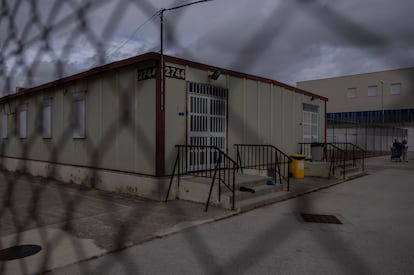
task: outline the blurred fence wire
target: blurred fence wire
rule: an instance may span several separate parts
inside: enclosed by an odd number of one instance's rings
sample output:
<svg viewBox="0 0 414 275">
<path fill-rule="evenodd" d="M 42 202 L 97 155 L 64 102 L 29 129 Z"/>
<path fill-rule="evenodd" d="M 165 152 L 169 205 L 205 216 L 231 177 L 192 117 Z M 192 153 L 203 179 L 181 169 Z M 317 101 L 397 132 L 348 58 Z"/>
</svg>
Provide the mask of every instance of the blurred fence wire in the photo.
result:
<svg viewBox="0 0 414 275">
<path fill-rule="evenodd" d="M 58 79 L 89 68 L 158 48 L 157 44 L 159 24 L 157 16 L 163 1 L 135 0 L 64 0 L 46 1 L 24 0 L 2 0 L 0 6 L 0 90 L 3 95 L 14 93 L 17 87 L 32 87 L 39 84 Z M 140 224 L 150 219 L 156 220 L 159 207 L 165 207 L 171 211 L 171 219 L 165 223 L 172 225 L 183 220 L 184 215 L 190 215 L 179 203 L 166 206 L 125 195 L 111 194 L 73 185 L 57 184 L 52 179 L 57 171 L 50 169 L 47 179 L 28 176 L 23 165 L 18 172 L 1 172 L 0 233 L 2 237 L 12 236 L 9 244 L 15 245 L 29 241 L 24 233 L 33 229 L 48 226 L 68 232 L 77 232 L 84 238 L 95 238 L 99 231 L 96 227 L 105 226 L 107 235 L 98 237 L 98 245 L 110 251 L 130 245 L 129 240 L 136 235 L 149 236 L 149 232 L 141 232 Z M 325 25 L 344 35 L 357 44 L 362 36 L 374 43 L 386 43 L 386 41 L 365 29 L 361 30 L 357 24 L 315 1 L 298 1 L 284 1 L 273 8 L 244 45 L 238 45 L 233 48 L 239 58 L 230 62 L 231 67 L 246 68 L 260 66 L 257 62 L 273 41 L 277 41 L 282 28 L 288 27 L 289 21 L 300 7 L 309 10 L 309 15 L 323 21 Z M 91 167 L 97 167 L 107 153 L 106 149 L 115 139 L 113 132 L 116 127 L 121 127 L 128 133 L 140 128 L 132 120 L 124 119 L 121 124 L 110 125 L 99 141 L 84 148 L 89 157 L 87 161 Z M 42 248 L 46 253 L 39 264 L 39 271 L 47 270 L 49 262 L 55 260 L 51 247 L 67 241 L 66 235 L 58 234 L 50 238 L 45 231 L 39 231 L 38 240 L 47 245 Z M 209 249 L 208 242 L 194 232 L 186 239 L 192 246 L 194 255 L 202 263 Z M 50 162 L 58 160 L 64 146 L 73 137 L 70 126 L 50 150 Z M 168 45 L 181 46 L 176 36 L 179 17 L 176 22 L 167 21 L 166 33 Z M 87 259 L 89 251 L 73 239 L 69 239 L 69 245 L 79 259 Z M 130 46 L 144 26 L 152 26 L 152 38 Z M 22 147 L 24 157 L 33 149 L 34 141 L 42 134 L 40 128 L 34 136 L 30 136 Z M 119 258 L 120 264 L 131 274 L 139 274 L 139 268 L 125 258 Z M 280 219 L 273 227 L 265 230 L 258 239 L 265 238 L 282 226 Z M 249 251 L 245 251 L 235 256 L 235 262 L 241 265 L 247 264 L 243 261 Z M 29 273 L 31 268 L 22 260 L 18 264 L 21 273 Z M 214 262 L 209 264 L 219 273 L 230 268 Z M 104 214 L 108 223 L 103 223 L 92 216 Z M 117 36 L 121 29 L 132 24 L 127 34 Z M 98 273 L 84 265 L 83 274 Z M 312 207 L 312 201 L 306 201 L 306 205 L 297 205 L 300 209 Z M 296 232 L 288 232 L 278 238 L 280 242 Z M 128 19 L 131 11 L 141 15 L 133 20 Z M 97 269 L 104 273 L 109 263 L 105 263 Z M 185 0 L 168 3 L 172 6 L 184 4 Z M 0 272 L 6 270 L 6 262 L 0 262 Z M 7 139 L 1 146 L 2 156 L 7 145 Z M 121 104 L 128 105 L 129 98 L 125 97 Z M 268 249 L 255 256 L 261 258 Z M 275 26 L 270 32 L 269 25 Z M 1 249 L 7 244 L 2 242 Z M 327 244 L 326 249 L 333 249 Z M 184 16 L 186 11 L 178 14 Z M 347 246 L 343 241 L 340 245 Z M 362 270 L 369 271 L 365 266 Z"/>
</svg>

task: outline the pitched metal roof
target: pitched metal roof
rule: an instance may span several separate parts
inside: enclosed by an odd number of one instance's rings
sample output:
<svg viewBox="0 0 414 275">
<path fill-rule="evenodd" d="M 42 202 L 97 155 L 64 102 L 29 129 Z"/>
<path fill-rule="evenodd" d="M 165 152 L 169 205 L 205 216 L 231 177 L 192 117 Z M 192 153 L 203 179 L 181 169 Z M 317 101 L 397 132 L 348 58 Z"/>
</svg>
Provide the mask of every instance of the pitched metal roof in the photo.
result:
<svg viewBox="0 0 414 275">
<path fill-rule="evenodd" d="M 160 60 L 160 53 L 150 52 L 119 61 L 114 62 L 85 71 L 53 81 L 30 88 L 22 89 L 17 92 L 0 98 L 0 102 L 41 91 L 69 83 L 73 81 L 96 75 L 101 73 L 120 68 L 142 62 L 152 60 Z M 272 84 L 285 88 L 294 92 L 321 99 L 328 102 L 328 98 L 310 92 L 278 81 L 262 77 L 225 69 L 176 57 L 164 55 L 165 62 L 173 63 L 191 67 L 200 69 L 213 71 L 218 70 L 222 71 L 222 73 L 237 77 L 249 79 Z"/>
</svg>

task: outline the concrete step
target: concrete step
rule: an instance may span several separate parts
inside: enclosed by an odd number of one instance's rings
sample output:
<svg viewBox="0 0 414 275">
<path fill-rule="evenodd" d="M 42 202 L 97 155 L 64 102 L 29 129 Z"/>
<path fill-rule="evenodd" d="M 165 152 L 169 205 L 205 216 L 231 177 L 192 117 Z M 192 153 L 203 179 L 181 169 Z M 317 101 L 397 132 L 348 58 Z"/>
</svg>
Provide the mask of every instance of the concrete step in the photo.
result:
<svg viewBox="0 0 414 275">
<path fill-rule="evenodd" d="M 312 176 L 328 178 L 330 170 L 330 162 L 311 162 L 307 161 L 305 164 L 305 177 Z M 360 166 L 354 166 L 353 161 L 346 161 L 345 164 L 345 173 L 346 179 L 350 179 L 358 177 L 365 175 Z M 343 173 L 342 164 L 338 164 L 335 169 L 335 173 L 334 177 L 343 179 Z"/>
<path fill-rule="evenodd" d="M 267 181 L 272 178 L 266 176 L 248 175 L 237 173 L 235 179 L 236 190 L 235 193 L 235 203 L 242 206 L 236 208 L 240 208 L 242 207 L 251 209 L 265 204 L 272 203 L 270 198 L 277 197 L 276 193 L 281 193 L 283 189 L 282 184 L 271 185 L 267 185 Z M 210 178 L 192 177 L 186 176 L 181 179 L 178 198 L 193 201 L 204 203 L 207 201 L 209 191 L 212 179 Z M 222 207 L 226 209 L 232 209 L 232 192 L 222 185 L 221 188 L 221 195 L 219 201 L 218 192 L 218 185 L 217 182 L 214 186 L 210 200 L 211 205 Z M 240 187 L 244 187 L 253 189 L 255 193 L 239 191 Z"/>
<path fill-rule="evenodd" d="M 260 201 L 263 196 L 268 196 L 266 195 L 270 194 L 283 191 L 283 187 L 281 184 L 271 185 L 267 185 L 265 182 L 261 184 L 249 187 L 250 188 L 251 188 L 256 191 L 254 193 L 248 192 L 244 192 L 237 189 L 235 193 L 235 200 L 236 204 L 242 203 L 243 201 L 247 200 L 256 199 Z M 227 192 L 223 194 L 222 195 L 221 199 L 222 207 L 227 209 L 231 209 L 232 205 L 232 194 L 231 192 Z"/>
<path fill-rule="evenodd" d="M 274 185 L 267 185 L 267 181 L 272 179 L 266 176 L 244 175 L 245 174 L 236 176 L 236 183 L 235 199 L 236 209 L 244 211 L 258 207 L 267 204 L 274 202 L 273 198 L 278 197 L 281 192 L 283 192 L 283 185 L 278 183 Z M 221 205 L 223 208 L 230 209 L 232 208 L 232 194 L 230 191 L 222 194 L 221 201 Z M 240 191 L 239 189 L 241 186 L 253 189 L 255 192 L 253 193 Z"/>
<path fill-rule="evenodd" d="M 329 162 L 320 162 L 312 161 L 314 162 L 306 161 L 305 164 L 305 168 L 304 172 L 305 176 L 318 177 L 329 178 L 330 164 Z"/>
<path fill-rule="evenodd" d="M 266 205 L 282 200 L 288 198 L 289 194 L 289 192 L 285 191 L 279 191 L 277 192 L 273 192 L 250 198 L 239 201 L 236 201 L 236 210 L 243 212 L 247 211 Z"/>
<path fill-rule="evenodd" d="M 274 192 L 282 191 L 283 188 L 281 184 L 272 185 L 268 185 L 266 183 L 259 185 L 249 187 L 256 191 L 253 193 L 240 191 L 239 189 L 236 190 L 235 195 L 236 201 L 238 201 L 255 197 Z"/>
<path fill-rule="evenodd" d="M 185 176 L 181 177 L 180 184 L 177 197 L 181 199 L 186 200 L 198 202 L 206 202 L 207 200 L 209 191 L 211 186 L 212 180 L 211 178 L 203 177 Z M 270 179 L 269 177 L 258 176 L 252 175 L 245 175 L 237 173 L 235 176 L 235 180 L 236 190 L 237 190 L 242 186 L 250 188 L 259 185 L 265 185 L 266 181 Z M 216 205 L 221 203 L 218 200 L 218 180 L 214 184 L 212 193 L 211 202 Z M 225 185 L 221 184 L 221 189 L 222 195 L 229 191 Z M 229 179 L 232 181 L 232 178 Z"/>
<path fill-rule="evenodd" d="M 243 174 L 239 173 L 235 173 L 235 185 L 238 186 L 253 186 L 257 184 L 261 184 L 264 180 L 265 181 L 272 178 L 271 177 L 258 175 Z M 190 181 L 195 183 L 204 184 L 210 185 L 212 181 L 212 178 L 205 177 L 189 176 L 183 176 L 182 178 L 181 176 L 181 181 Z M 232 181 L 232 176 L 231 174 L 230 181 Z"/>
<path fill-rule="evenodd" d="M 271 177 L 266 176 L 256 175 L 242 174 L 238 173 L 237 172 L 235 181 L 236 189 L 238 190 L 240 186 L 249 187 L 253 187 L 259 185 L 266 184 L 267 179 L 268 180 L 271 180 Z"/>
</svg>

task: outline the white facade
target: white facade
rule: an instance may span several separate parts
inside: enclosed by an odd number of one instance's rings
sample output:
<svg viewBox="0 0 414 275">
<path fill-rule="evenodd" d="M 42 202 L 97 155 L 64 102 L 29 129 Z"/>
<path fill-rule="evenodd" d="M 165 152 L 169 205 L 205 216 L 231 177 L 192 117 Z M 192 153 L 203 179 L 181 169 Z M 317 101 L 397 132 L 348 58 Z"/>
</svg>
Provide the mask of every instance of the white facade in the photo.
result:
<svg viewBox="0 0 414 275">
<path fill-rule="evenodd" d="M 297 87 L 315 92 L 329 98 L 327 105 L 327 115 L 329 119 L 365 124 L 366 123 L 404 128 L 408 130 L 408 145 L 410 151 L 414 151 L 414 68 L 405 68 L 401 69 L 369 73 L 322 79 L 298 82 Z M 381 147 L 388 149 L 388 144 Z"/>
<path fill-rule="evenodd" d="M 181 59 L 166 56 L 165 92 L 160 90 L 159 55 L 154 52 L 114 63 L 10 95 L 0 99 L 2 113 L 1 126 L 1 147 L 2 165 L 11 170 L 22 170 L 35 174 L 116 191 L 128 192 L 160 200 L 165 193 L 165 185 L 172 170 L 176 153 L 175 145 L 196 142 L 218 146 L 234 158 L 234 143 L 272 144 L 288 154 L 297 153 L 308 129 L 317 140 L 323 142 L 325 137 L 325 112 L 326 98 L 271 80 L 217 68 Z M 310 120 L 303 123 L 309 108 L 315 113 Z M 218 70 L 222 73 L 216 81 L 209 75 Z"/>
<path fill-rule="evenodd" d="M 364 111 L 401 110 L 414 109 L 414 68 L 402 69 L 362 74 L 322 79 L 298 82 L 297 87 L 313 92 L 317 92 L 319 94 L 329 98 L 327 106 L 327 113 L 353 112 Z"/>
</svg>

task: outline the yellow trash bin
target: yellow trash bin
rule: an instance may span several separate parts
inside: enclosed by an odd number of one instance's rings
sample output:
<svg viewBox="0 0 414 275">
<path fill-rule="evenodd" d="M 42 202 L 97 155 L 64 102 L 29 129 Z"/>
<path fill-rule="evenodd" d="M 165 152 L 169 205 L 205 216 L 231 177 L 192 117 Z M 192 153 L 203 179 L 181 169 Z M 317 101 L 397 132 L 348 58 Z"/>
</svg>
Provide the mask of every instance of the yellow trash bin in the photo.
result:
<svg viewBox="0 0 414 275">
<path fill-rule="evenodd" d="M 293 154 L 289 156 L 292 158 L 291 168 L 291 172 L 294 179 L 295 178 L 299 179 L 304 178 L 304 165 L 305 155 L 301 154 Z"/>
</svg>

